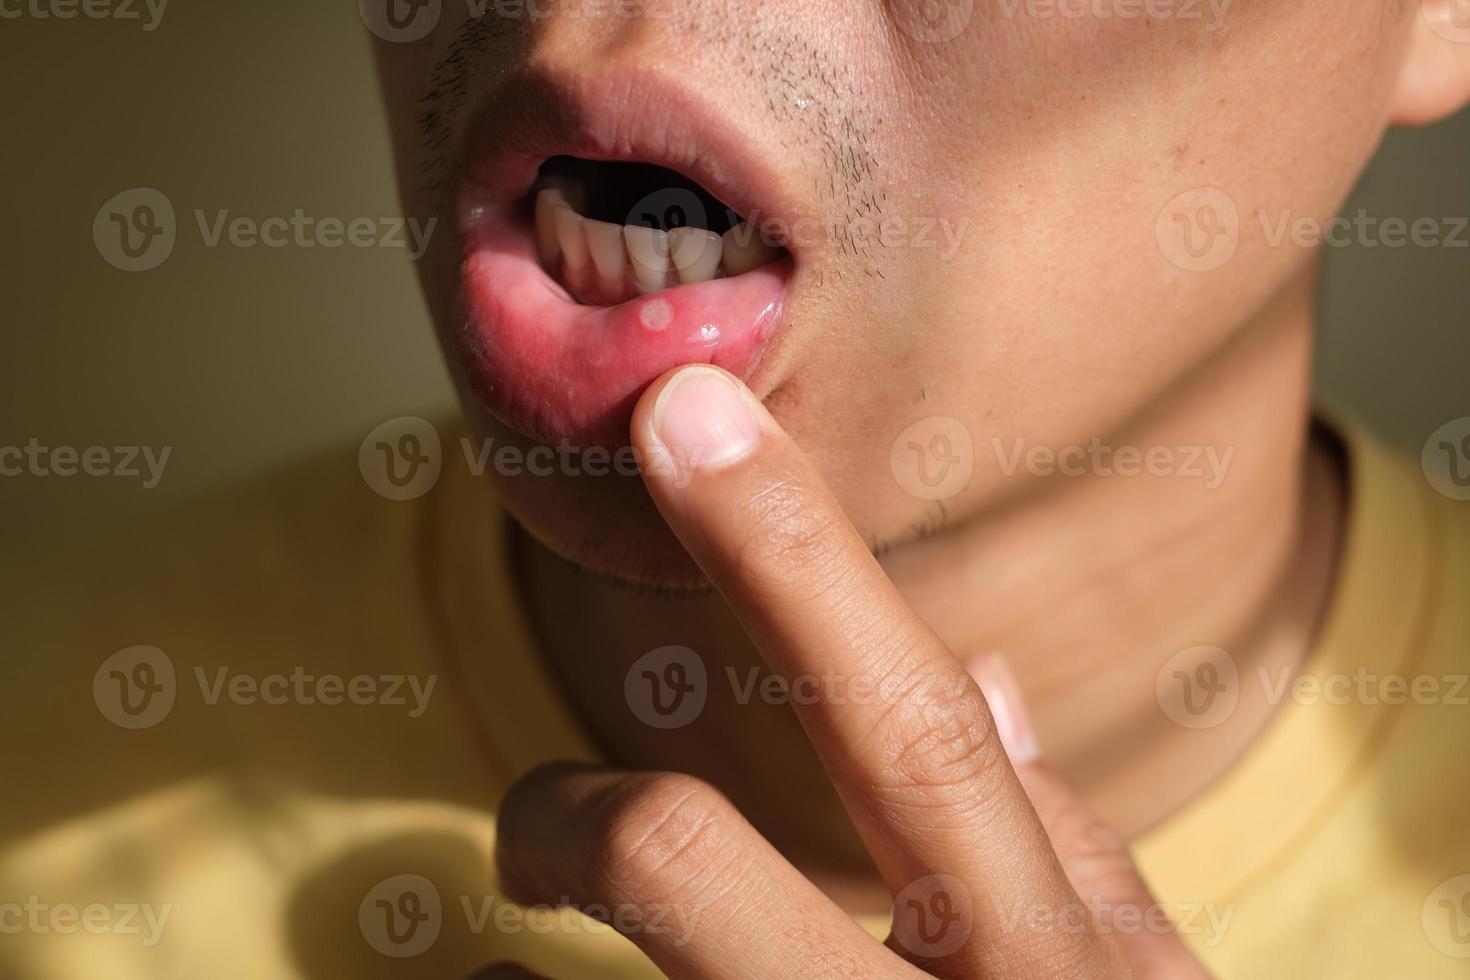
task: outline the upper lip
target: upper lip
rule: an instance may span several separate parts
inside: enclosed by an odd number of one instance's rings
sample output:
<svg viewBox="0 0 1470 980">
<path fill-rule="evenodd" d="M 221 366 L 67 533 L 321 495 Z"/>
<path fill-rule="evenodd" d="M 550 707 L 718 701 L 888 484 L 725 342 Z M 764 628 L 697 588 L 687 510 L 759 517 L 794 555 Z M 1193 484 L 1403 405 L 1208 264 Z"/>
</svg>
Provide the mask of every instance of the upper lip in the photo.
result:
<svg viewBox="0 0 1470 980">
<path fill-rule="evenodd" d="M 530 192 L 540 166 L 549 157 L 563 155 L 598 161 L 650 163 L 671 170 L 695 182 L 746 219 L 770 228 L 782 245 L 781 229 L 791 227 L 796 208 L 769 163 L 767 152 L 692 81 L 657 67 L 620 67 L 590 75 L 532 67 L 518 69 L 493 88 L 473 115 L 466 136 L 467 158 L 464 181 L 475 200 L 507 207 Z"/>
</svg>

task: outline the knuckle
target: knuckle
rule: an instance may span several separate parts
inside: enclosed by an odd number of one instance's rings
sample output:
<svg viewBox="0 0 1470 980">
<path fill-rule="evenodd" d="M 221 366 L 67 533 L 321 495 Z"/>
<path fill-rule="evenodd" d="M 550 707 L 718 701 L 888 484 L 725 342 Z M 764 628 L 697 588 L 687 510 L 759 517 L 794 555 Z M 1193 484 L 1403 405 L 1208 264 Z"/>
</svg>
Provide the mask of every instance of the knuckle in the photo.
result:
<svg viewBox="0 0 1470 980">
<path fill-rule="evenodd" d="M 631 777 L 593 806 L 588 837 L 590 874 L 606 894 L 633 902 L 684 902 L 711 887 L 728 859 L 728 838 L 735 814 L 732 805 L 716 790 L 696 778 L 680 774 L 651 774 Z"/>
<path fill-rule="evenodd" d="M 947 807 L 968 813 L 988 805 L 993 795 L 985 791 L 1004 770 L 1007 762 L 981 691 L 965 678 L 941 671 L 921 674 L 906 682 L 874 730 L 890 782 L 876 788 L 893 801 L 931 809 Z"/>
</svg>

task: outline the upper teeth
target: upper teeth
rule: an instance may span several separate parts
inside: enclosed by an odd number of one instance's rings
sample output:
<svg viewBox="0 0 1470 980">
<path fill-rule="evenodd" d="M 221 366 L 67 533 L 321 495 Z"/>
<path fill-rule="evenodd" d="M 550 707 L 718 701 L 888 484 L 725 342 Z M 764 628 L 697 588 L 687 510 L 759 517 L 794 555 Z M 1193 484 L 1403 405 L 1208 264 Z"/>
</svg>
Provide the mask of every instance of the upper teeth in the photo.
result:
<svg viewBox="0 0 1470 980">
<path fill-rule="evenodd" d="M 561 187 L 548 187 L 537 192 L 534 210 L 536 247 L 543 263 L 552 272 L 560 271 L 567 286 L 583 293 L 594 287 L 604 298 L 662 289 L 674 284 L 704 282 L 723 275 L 736 276 L 777 259 L 781 251 L 765 241 L 747 221 L 721 235 L 705 229 L 682 227 L 667 231 L 639 226 L 622 226 L 583 217 Z"/>
</svg>

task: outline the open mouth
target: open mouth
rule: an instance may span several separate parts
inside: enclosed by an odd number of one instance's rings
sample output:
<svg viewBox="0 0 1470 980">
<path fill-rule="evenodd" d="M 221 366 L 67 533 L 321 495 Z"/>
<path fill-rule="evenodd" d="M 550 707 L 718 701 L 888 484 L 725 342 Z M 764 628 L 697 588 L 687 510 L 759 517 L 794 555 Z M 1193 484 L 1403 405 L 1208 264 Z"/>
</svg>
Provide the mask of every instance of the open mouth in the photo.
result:
<svg viewBox="0 0 1470 980">
<path fill-rule="evenodd" d="M 665 168 L 647 164 L 590 161 L 566 156 L 551 158 L 542 166 L 534 192 L 533 216 L 538 254 L 544 269 L 565 289 L 570 297 L 583 305 L 612 306 L 673 287 L 739 276 L 782 259 L 787 253 L 754 223 L 741 217 L 697 184 Z"/>
<path fill-rule="evenodd" d="M 460 272 L 464 324 L 459 343 L 467 380 L 481 402 L 504 424 L 537 441 L 576 448 L 626 446 L 632 409 L 646 385 L 682 363 L 713 363 L 750 382 L 781 322 L 797 257 L 774 233 L 788 227 L 794 204 L 768 166 L 771 159 L 695 89 L 638 74 L 619 78 L 539 80 L 503 91 L 491 100 L 468 139 L 472 158 L 459 194 L 459 223 L 464 251 Z"/>
</svg>

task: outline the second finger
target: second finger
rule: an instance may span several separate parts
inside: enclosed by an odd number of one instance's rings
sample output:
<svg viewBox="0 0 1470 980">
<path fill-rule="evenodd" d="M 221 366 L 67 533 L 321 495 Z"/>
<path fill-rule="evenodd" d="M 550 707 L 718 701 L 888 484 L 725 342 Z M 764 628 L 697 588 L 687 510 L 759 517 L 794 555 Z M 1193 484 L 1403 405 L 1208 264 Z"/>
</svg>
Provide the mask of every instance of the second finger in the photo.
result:
<svg viewBox="0 0 1470 980">
<path fill-rule="evenodd" d="M 553 765 L 534 771 L 514 786 L 501 806 L 496 857 L 507 887 L 523 902 L 538 904 L 572 904 L 625 933 L 669 975 L 721 978 L 919 977 L 918 973 L 878 943 L 785 860 L 719 792 L 692 777 L 668 773 L 636 773 L 576 765 Z"/>
</svg>

